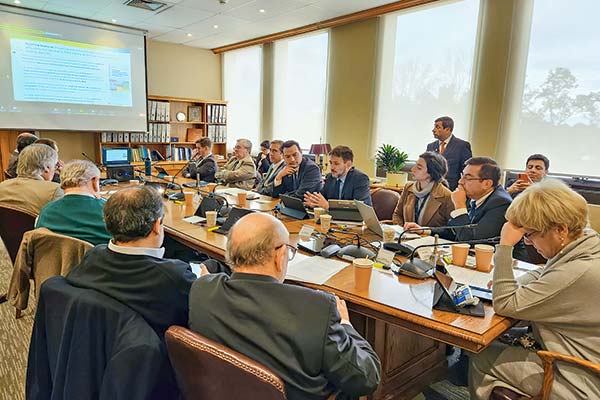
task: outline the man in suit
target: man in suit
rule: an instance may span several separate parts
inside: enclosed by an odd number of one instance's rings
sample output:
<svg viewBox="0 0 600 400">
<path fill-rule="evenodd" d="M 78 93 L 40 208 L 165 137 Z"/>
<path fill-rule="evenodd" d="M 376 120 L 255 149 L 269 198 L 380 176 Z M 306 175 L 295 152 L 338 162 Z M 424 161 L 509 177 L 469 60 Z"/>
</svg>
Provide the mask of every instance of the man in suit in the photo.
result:
<svg viewBox="0 0 600 400">
<path fill-rule="evenodd" d="M 300 145 L 295 140 L 288 140 L 282 144 L 282 149 L 284 158 L 286 165 L 278 174 L 274 180 L 271 187 L 272 197 L 279 197 L 279 195 L 284 194 L 301 199 L 303 199 L 306 192 L 316 192 L 320 191 L 322 184 L 321 172 L 318 166 L 310 159 L 302 155 Z"/>
<path fill-rule="evenodd" d="M 446 158 L 448 165 L 448 171 L 446 179 L 451 190 L 456 189 L 460 175 L 464 167 L 466 160 L 472 157 L 472 153 L 470 143 L 456 137 L 452 134 L 454 125 L 452 118 L 445 116 L 436 119 L 434 122 L 433 135 L 437 140 L 428 144 L 426 150 L 440 153 Z"/>
<path fill-rule="evenodd" d="M 32 144 L 20 150 L 17 168 L 17 178 L 6 180 L 0 183 L 0 205 L 4 205 L 21 209 L 37 215 L 43 207 L 48 203 L 63 196 L 63 192 L 59 185 L 52 181 L 58 160 L 58 153 L 52 148 L 44 144 Z"/>
<path fill-rule="evenodd" d="M 224 166 L 222 170 L 218 171 L 215 175 L 216 181 L 221 181 L 230 187 L 235 187 L 250 191 L 254 186 L 256 179 L 256 167 L 253 160 L 250 155 L 252 144 L 248 139 L 238 139 L 234 148 L 234 154 Z"/>
<path fill-rule="evenodd" d="M 267 172 L 271 163 L 269 155 L 270 153 L 270 141 L 266 140 L 260 143 L 260 150 L 256 158 L 255 162 L 258 173 L 260 177 Z"/>
<path fill-rule="evenodd" d="M 183 173 L 184 177 L 188 177 L 194 179 L 199 178 L 199 180 L 207 182 L 215 182 L 215 175 L 218 170 L 218 166 L 216 160 L 211 152 L 212 144 L 211 140 L 207 137 L 202 137 L 195 142 L 196 148 L 196 154 L 193 155 L 186 172 Z"/>
<path fill-rule="evenodd" d="M 510 196 L 499 183 L 501 171 L 495 160 L 487 157 L 474 157 L 467 160 L 466 165 L 456 188 L 452 193 L 451 198 L 455 209 L 450 213 L 451 217 L 447 225 L 454 226 L 472 224 L 478 224 L 473 228 L 455 229 L 441 232 L 439 236 L 450 240 L 463 241 L 492 238 L 499 235 L 502 227 L 505 222 L 505 213 L 512 200 Z M 405 228 L 419 228 L 420 226 L 414 223 L 405 224 Z"/>
<path fill-rule="evenodd" d="M 16 140 L 17 144 L 16 148 L 11 155 L 9 159 L 9 163 L 8 167 L 6 171 L 9 178 L 17 178 L 17 166 L 20 152 L 26 147 L 34 143 L 38 138 L 37 136 L 31 133 L 27 132 L 23 132 L 18 135 Z"/>
<path fill-rule="evenodd" d="M 353 166 L 353 153 L 352 149 L 346 146 L 336 146 L 329 153 L 330 166 L 331 172 L 327 175 L 323 189 L 319 192 L 312 193 L 308 192 L 304 194 L 304 201 L 311 207 L 320 207 L 325 209 L 329 208 L 329 199 L 352 200 L 359 200 L 364 202 L 365 204 L 372 205 L 370 190 L 370 181 L 367 175 Z"/>
<path fill-rule="evenodd" d="M 260 183 L 259 184 L 256 189 L 258 193 L 272 197 L 273 182 L 277 175 L 282 171 L 285 166 L 285 164 L 281 147 L 284 141 L 280 140 L 272 140 L 270 143 L 269 157 L 270 163 L 269 167 Z"/>
<path fill-rule="evenodd" d="M 359 335 L 351 325 L 345 303 L 334 295 L 300 286 L 283 283 L 287 270 L 288 261 L 295 255 L 296 248 L 289 244 L 289 233 L 280 221 L 266 213 L 254 213 L 243 217 L 230 229 L 225 256 L 235 270 L 231 277 L 224 274 L 206 274 L 195 282 L 190 293 L 190 329 L 247 356 L 271 369 L 284 381 L 287 399 L 324 399 L 339 391 L 339 398 L 355 398 L 373 393 L 380 380 L 380 361 L 369 343 Z"/>
<path fill-rule="evenodd" d="M 506 187 L 507 192 L 514 198 L 517 196 L 528 187 L 533 184 L 541 181 L 549 174 L 549 159 L 545 156 L 541 154 L 534 154 L 529 156 L 526 162 L 526 173 L 529 179 L 518 179 L 507 182 Z"/>
</svg>

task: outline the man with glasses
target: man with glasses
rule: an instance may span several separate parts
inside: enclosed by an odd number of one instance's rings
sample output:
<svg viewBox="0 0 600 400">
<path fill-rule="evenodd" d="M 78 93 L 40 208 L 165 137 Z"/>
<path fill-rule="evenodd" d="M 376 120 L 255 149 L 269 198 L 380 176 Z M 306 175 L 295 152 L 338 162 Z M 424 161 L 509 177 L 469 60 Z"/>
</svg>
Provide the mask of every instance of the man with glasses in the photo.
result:
<svg viewBox="0 0 600 400">
<path fill-rule="evenodd" d="M 284 194 L 303 200 L 305 192 L 317 192 L 321 191 L 322 181 L 321 171 L 314 161 L 302 155 L 302 151 L 300 145 L 295 140 L 288 140 L 282 144 L 281 148 L 286 165 L 277 175 L 274 180 L 271 187 L 272 197 L 279 197 L 279 195 Z"/>
<path fill-rule="evenodd" d="M 243 217 L 230 229 L 225 256 L 235 272 L 229 277 L 224 274 L 205 274 L 193 284 L 190 296 L 190 326 L 192 330 L 243 354 L 273 370 L 284 381 L 287 398 L 291 400 L 312 398 L 324 399 L 337 392 L 341 392 L 342 398 L 368 395 L 376 389 L 380 379 L 380 361 L 368 342 L 357 333 L 350 323 L 346 303 L 333 295 L 325 292 L 283 283 L 289 262 L 297 250 L 289 244 L 289 233 L 283 224 L 272 216 L 262 213 L 253 213 Z"/>
<path fill-rule="evenodd" d="M 447 224 L 453 226 L 472 224 L 477 224 L 475 228 L 455 229 L 440 233 L 441 237 L 452 240 L 463 241 L 492 238 L 499 236 L 502 227 L 505 222 L 505 212 L 513 199 L 499 183 L 501 172 L 496 161 L 488 157 L 474 157 L 467 160 L 465 167 L 458 182 L 458 187 L 453 191 L 451 198 L 454 204 L 455 210 L 451 212 L 451 218 Z M 404 227 L 419 228 L 417 224 L 411 223 Z"/>
<path fill-rule="evenodd" d="M 254 186 L 256 179 L 256 167 L 250 154 L 252 146 L 252 143 L 246 139 L 238 139 L 234 148 L 234 152 L 233 157 L 231 157 L 221 170 L 218 171 L 215 175 L 216 180 L 222 182 L 228 186 L 240 188 L 246 190 L 251 190 Z"/>
<path fill-rule="evenodd" d="M 269 157 L 270 165 L 262 180 L 256 189 L 258 193 L 270 196 L 272 196 L 273 182 L 277 175 L 284 169 L 285 165 L 281 148 L 284 142 L 281 140 L 274 140 L 270 142 Z"/>
</svg>

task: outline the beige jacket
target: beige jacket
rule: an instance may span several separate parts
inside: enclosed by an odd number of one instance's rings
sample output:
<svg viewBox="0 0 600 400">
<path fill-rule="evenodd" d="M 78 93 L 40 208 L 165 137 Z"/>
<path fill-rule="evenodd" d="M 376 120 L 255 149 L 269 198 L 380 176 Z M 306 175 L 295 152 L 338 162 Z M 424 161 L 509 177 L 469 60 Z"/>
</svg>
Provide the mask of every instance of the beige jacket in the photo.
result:
<svg viewBox="0 0 600 400">
<path fill-rule="evenodd" d="M 251 190 L 254 186 L 256 182 L 256 167 L 251 157 L 249 156 L 240 160 L 234 157 L 230 158 L 223 168 L 219 170 L 215 176 L 217 180 L 223 180 L 229 187 L 235 187 L 247 190 Z"/>
<path fill-rule="evenodd" d="M 26 178 L 19 177 L 7 180 L 0 183 L 0 205 L 7 205 L 12 207 L 16 207 L 34 214 L 38 215 L 41 209 L 48 203 L 65 195 L 59 185 L 59 184 L 41 179 Z"/>
<path fill-rule="evenodd" d="M 15 263 L 8 294 L 9 300 L 19 310 L 26 310 L 29 297 L 30 279 L 34 279 L 37 299 L 41 284 L 50 277 L 58 275 L 66 276 L 70 269 L 80 263 L 86 251 L 93 247 L 90 243 L 74 238 L 54 233 L 46 228 L 38 228 L 24 234 Z"/>
<path fill-rule="evenodd" d="M 433 187 L 429 197 L 424 207 L 422 220 L 420 225 L 425 226 L 446 226 L 450 218 L 450 214 L 454 209 L 454 205 L 451 199 L 451 192 L 448 188 L 438 182 Z M 410 182 L 404 188 L 402 192 L 401 197 L 393 215 L 393 224 L 403 225 L 407 222 L 416 222 L 414 217 L 416 197 L 412 189 L 416 182 Z"/>
</svg>

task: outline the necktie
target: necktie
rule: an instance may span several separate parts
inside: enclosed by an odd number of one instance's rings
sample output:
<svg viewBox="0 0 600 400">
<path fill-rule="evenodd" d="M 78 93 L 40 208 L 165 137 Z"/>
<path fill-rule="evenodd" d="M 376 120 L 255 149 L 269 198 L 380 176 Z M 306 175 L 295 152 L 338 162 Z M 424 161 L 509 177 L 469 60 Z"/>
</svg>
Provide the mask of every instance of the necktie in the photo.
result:
<svg viewBox="0 0 600 400">
<path fill-rule="evenodd" d="M 472 223 L 475 214 L 476 208 L 476 202 L 475 200 L 471 200 L 469 203 L 469 208 L 468 213 L 469 219 Z"/>
<path fill-rule="evenodd" d="M 442 154 L 443 155 L 445 150 L 446 144 L 446 142 L 441 142 L 440 149 L 440 154 Z"/>
<path fill-rule="evenodd" d="M 294 190 L 298 189 L 298 174 L 297 172 L 292 175 L 293 184 L 293 188 Z"/>
<path fill-rule="evenodd" d="M 340 199 L 340 189 L 341 181 L 340 179 L 336 179 L 334 187 L 334 199 Z"/>
</svg>

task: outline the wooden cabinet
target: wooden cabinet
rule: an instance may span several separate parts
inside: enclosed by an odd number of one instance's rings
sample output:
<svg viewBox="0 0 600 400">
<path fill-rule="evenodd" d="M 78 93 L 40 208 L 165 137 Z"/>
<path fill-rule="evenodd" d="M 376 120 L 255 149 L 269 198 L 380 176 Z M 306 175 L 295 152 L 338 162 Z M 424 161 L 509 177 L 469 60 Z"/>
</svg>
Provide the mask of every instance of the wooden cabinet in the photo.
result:
<svg viewBox="0 0 600 400">
<path fill-rule="evenodd" d="M 209 137 L 213 143 L 212 151 L 218 162 L 226 160 L 226 150 L 227 102 L 223 101 L 181 98 L 149 95 L 148 100 L 148 133 L 101 132 L 97 134 L 97 145 L 96 160 L 102 163 L 102 147 L 127 147 L 131 149 L 132 164 L 141 166 L 147 156 L 171 173 L 175 173 L 185 165 L 195 147 L 195 140 L 200 137 Z"/>
</svg>

